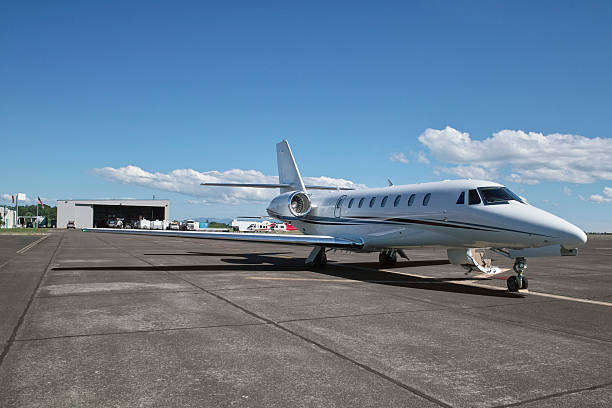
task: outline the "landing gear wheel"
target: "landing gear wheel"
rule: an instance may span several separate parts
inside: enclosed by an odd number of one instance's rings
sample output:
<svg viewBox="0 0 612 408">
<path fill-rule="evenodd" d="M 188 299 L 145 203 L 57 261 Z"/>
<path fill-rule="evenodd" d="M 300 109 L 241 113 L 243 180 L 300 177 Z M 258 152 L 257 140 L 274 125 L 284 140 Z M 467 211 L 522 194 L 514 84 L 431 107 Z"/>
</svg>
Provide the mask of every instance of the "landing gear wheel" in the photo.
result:
<svg viewBox="0 0 612 408">
<path fill-rule="evenodd" d="M 528 289 L 528 281 L 527 277 L 523 276 L 522 278 L 522 282 L 521 289 Z"/>
<path fill-rule="evenodd" d="M 519 284 L 517 276 L 510 276 L 507 280 L 507 287 L 509 292 L 518 292 L 519 288 Z M 525 279 L 523 276 L 523 280 Z"/>
<path fill-rule="evenodd" d="M 395 265 L 397 261 L 397 256 L 395 251 L 382 251 L 379 255 L 379 260 L 380 266 L 385 267 L 390 267 Z"/>
</svg>

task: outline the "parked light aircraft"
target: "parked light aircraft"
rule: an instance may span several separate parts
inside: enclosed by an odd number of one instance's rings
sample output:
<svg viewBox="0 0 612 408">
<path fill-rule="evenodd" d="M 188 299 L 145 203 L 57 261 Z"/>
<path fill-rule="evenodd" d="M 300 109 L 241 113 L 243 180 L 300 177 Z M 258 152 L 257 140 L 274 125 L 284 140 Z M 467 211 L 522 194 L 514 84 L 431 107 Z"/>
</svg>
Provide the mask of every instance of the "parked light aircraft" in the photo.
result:
<svg viewBox="0 0 612 408">
<path fill-rule="evenodd" d="M 580 228 L 554 215 L 533 206 L 501 184 L 484 180 L 451 180 L 409 185 L 391 185 L 381 188 L 352 189 L 339 187 L 305 185 L 287 141 L 276 144 L 279 178 L 279 184 L 202 183 L 203 186 L 216 186 L 254 188 L 280 188 L 280 194 L 269 203 L 267 211 L 270 216 L 294 224 L 304 235 L 230 233 L 224 232 L 124 230 L 93 228 L 86 231 L 138 234 L 305 245 L 314 247 L 306 261 L 308 267 L 319 268 L 327 264 L 326 251 L 334 248 L 358 252 L 378 252 L 381 265 L 390 266 L 396 263 L 398 255 L 407 259 L 405 249 L 430 246 L 447 248 L 449 261 L 471 271 L 489 274 L 501 273 L 501 269 L 491 265 L 491 260 L 485 257 L 485 248 L 515 260 L 513 268 L 516 274 L 507 279 L 508 290 L 512 292 L 527 288 L 528 282 L 524 274 L 526 267 L 526 257 L 549 256 L 575 256 L 578 248 L 586 243 L 588 237 Z M 314 194 L 315 190 L 329 190 L 323 194 Z"/>
</svg>

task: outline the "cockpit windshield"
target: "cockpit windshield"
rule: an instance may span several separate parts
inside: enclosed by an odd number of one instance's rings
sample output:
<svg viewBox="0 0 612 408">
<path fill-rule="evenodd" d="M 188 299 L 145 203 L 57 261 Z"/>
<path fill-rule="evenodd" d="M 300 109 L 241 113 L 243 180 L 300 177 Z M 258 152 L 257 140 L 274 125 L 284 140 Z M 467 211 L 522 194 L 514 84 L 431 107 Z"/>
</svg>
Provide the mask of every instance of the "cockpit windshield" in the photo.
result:
<svg viewBox="0 0 612 408">
<path fill-rule="evenodd" d="M 524 203 L 522 199 L 506 187 L 480 187 L 478 189 L 486 205 L 487 204 L 508 204 L 512 200 Z"/>
</svg>

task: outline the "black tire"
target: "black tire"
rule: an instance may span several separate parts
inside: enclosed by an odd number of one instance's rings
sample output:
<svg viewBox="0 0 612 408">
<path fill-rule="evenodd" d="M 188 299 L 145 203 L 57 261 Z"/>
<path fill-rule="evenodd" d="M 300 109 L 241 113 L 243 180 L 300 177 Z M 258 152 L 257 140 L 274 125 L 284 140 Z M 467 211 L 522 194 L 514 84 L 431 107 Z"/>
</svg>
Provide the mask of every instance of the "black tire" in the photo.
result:
<svg viewBox="0 0 612 408">
<path fill-rule="evenodd" d="M 528 289 L 528 281 L 527 277 L 522 276 L 524 277 L 522 277 L 522 282 L 521 289 Z"/>
<path fill-rule="evenodd" d="M 507 287 L 509 292 L 517 292 L 519 289 L 518 279 L 517 276 L 513 276 L 515 275 L 511 276 L 507 279 Z"/>
<path fill-rule="evenodd" d="M 385 267 L 390 267 L 395 265 L 397 261 L 397 257 L 393 257 L 389 256 L 385 253 L 381 252 L 379 255 L 379 260 L 380 266 Z"/>
</svg>

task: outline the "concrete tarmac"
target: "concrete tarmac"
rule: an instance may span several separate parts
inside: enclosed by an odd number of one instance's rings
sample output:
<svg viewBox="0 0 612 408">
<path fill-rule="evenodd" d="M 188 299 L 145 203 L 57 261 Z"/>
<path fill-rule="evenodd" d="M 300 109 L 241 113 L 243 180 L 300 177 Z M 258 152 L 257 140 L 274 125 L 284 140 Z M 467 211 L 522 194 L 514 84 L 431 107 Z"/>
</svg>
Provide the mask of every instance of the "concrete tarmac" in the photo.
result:
<svg viewBox="0 0 612 408">
<path fill-rule="evenodd" d="M 459 267 L 448 264 L 443 250 L 422 249 L 409 251 L 410 261 L 401 261 L 394 268 L 378 269 L 377 254 L 328 253 L 328 268 L 315 272 L 303 269 L 310 248 L 289 246 L 186 239 L 57 231 L 44 238 L 0 237 L 0 407 L 174 406 L 201 407 L 504 407 L 612 407 L 612 236 L 593 236 L 578 257 L 528 259 L 529 293 L 511 294 L 505 290 L 505 274 L 491 278 L 467 277 Z M 511 266 L 511 260 L 495 259 L 503 267 Z"/>
</svg>

